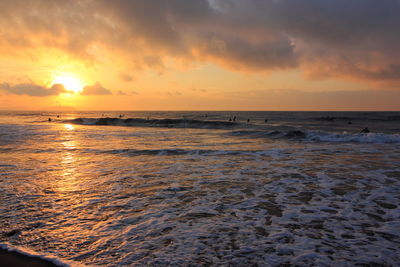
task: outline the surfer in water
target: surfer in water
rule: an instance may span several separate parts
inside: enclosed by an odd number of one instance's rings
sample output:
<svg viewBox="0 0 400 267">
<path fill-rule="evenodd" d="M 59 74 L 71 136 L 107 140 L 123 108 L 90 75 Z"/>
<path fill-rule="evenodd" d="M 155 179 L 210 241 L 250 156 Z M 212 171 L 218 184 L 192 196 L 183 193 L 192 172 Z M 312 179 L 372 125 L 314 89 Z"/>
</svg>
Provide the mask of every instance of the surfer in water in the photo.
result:
<svg viewBox="0 0 400 267">
<path fill-rule="evenodd" d="M 364 128 L 364 129 L 359 132 L 361 133 L 370 133 L 370 129 L 369 131 L 368 127 Z"/>
</svg>

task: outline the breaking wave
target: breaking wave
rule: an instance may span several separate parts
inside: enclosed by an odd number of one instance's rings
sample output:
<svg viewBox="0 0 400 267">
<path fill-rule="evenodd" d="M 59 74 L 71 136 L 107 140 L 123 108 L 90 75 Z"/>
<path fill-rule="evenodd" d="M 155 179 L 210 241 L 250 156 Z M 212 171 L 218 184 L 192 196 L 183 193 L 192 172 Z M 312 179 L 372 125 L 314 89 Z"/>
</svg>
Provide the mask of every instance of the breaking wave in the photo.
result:
<svg viewBox="0 0 400 267">
<path fill-rule="evenodd" d="M 154 119 L 132 118 L 122 119 L 124 118 L 110 118 L 78 118 L 64 121 L 64 122 L 83 125 L 101 125 L 116 126 L 151 127 L 184 128 L 211 129 L 238 129 L 228 133 L 232 136 L 241 136 L 251 138 L 290 139 L 291 140 L 315 142 L 348 142 L 361 143 L 384 144 L 400 144 L 400 134 L 374 133 L 357 133 L 343 132 L 339 133 L 322 131 L 301 130 L 290 127 L 275 127 L 279 130 L 271 130 L 261 129 L 255 125 L 226 121 L 221 121 L 186 119 Z M 177 150 L 173 152 L 169 151 L 163 151 L 166 153 L 181 153 Z M 148 152 L 152 154 L 157 152 Z M 273 127 L 268 128 L 273 129 Z"/>
<path fill-rule="evenodd" d="M 299 130 L 279 131 L 257 131 L 247 130 L 245 131 L 237 131 L 231 132 L 232 135 L 241 136 L 245 136 L 255 138 L 263 138 L 286 139 L 291 139 L 304 141 L 325 142 L 348 142 L 361 143 L 384 144 L 400 144 L 400 134 L 369 133 L 350 133 L 346 132 L 340 133 L 335 133 L 319 131 L 303 131 Z"/>
<path fill-rule="evenodd" d="M 282 151 L 278 149 L 264 150 L 211 150 L 203 149 L 205 150 L 197 149 L 116 149 L 114 150 L 103 150 L 97 151 L 97 153 L 104 154 L 114 154 L 130 156 L 140 156 L 147 155 L 154 156 L 152 155 L 159 156 L 165 156 L 184 155 L 188 155 L 217 156 L 224 156 L 224 155 L 228 156 L 237 155 L 249 155 L 270 156 L 278 154 Z"/>
<path fill-rule="evenodd" d="M 220 129 L 233 128 L 239 124 L 235 122 L 223 121 L 211 121 L 188 119 L 154 119 L 132 118 L 123 119 L 119 118 L 110 118 L 78 118 L 71 120 L 64 121 L 69 123 L 85 125 L 99 125 L 122 126 L 136 126 L 157 127 L 180 128 L 195 128 L 216 129 Z"/>
</svg>

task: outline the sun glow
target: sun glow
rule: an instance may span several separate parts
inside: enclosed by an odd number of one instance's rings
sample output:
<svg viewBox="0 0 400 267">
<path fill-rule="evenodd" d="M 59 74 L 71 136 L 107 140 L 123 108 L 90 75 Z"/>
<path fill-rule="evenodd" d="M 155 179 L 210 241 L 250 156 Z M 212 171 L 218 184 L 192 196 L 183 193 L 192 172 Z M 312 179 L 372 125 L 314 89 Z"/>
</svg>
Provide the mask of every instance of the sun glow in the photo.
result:
<svg viewBox="0 0 400 267">
<path fill-rule="evenodd" d="M 83 91 L 84 83 L 77 77 L 71 74 L 61 74 L 54 77 L 53 84 L 62 84 L 66 90 L 71 92 L 78 93 L 82 92 Z"/>
<path fill-rule="evenodd" d="M 64 124 L 65 129 L 68 130 L 74 130 L 75 128 L 73 125 L 69 124 Z"/>
</svg>

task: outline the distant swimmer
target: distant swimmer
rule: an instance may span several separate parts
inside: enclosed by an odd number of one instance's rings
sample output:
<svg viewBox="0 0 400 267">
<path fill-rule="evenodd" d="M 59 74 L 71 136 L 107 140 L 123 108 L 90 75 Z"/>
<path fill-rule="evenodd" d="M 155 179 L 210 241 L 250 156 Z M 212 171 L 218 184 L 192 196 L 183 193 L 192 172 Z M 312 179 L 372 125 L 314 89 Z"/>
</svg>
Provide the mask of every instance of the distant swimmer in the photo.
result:
<svg viewBox="0 0 400 267">
<path fill-rule="evenodd" d="M 230 119 L 227 121 L 232 122 L 232 118 L 228 118 Z"/>
<path fill-rule="evenodd" d="M 370 133 L 370 129 L 369 131 L 368 127 L 364 128 L 364 129 L 359 132 L 361 133 Z"/>
<path fill-rule="evenodd" d="M 48 118 L 48 121 L 51 122 L 53 120 L 50 118 Z"/>
<path fill-rule="evenodd" d="M 352 122 L 350 121 L 348 121 L 348 124 L 352 124 Z"/>
<path fill-rule="evenodd" d="M 236 120 L 236 116 L 234 116 L 233 119 L 234 123 Z"/>
<path fill-rule="evenodd" d="M 268 121 L 268 119 L 264 119 L 266 120 L 263 122 L 267 123 Z"/>
<path fill-rule="evenodd" d="M 247 119 L 247 123 L 250 123 L 250 119 Z"/>
<path fill-rule="evenodd" d="M 60 115 L 57 115 L 57 118 L 60 118 Z"/>
</svg>

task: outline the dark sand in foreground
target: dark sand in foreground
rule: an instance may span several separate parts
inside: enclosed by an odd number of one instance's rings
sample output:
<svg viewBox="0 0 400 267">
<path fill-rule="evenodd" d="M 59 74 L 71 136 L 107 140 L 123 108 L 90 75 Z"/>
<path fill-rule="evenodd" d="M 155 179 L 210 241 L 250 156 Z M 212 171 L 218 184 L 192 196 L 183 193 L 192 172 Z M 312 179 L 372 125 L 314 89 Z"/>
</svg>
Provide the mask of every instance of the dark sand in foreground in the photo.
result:
<svg viewBox="0 0 400 267">
<path fill-rule="evenodd" d="M 33 257 L 21 254 L 17 252 L 12 251 L 8 251 L 0 248 L 0 265 L 3 266 L 27 267 L 54 267 L 59 266 L 51 262 L 41 259 L 37 257 Z"/>
</svg>

